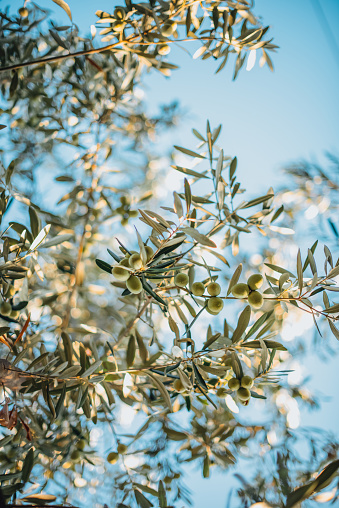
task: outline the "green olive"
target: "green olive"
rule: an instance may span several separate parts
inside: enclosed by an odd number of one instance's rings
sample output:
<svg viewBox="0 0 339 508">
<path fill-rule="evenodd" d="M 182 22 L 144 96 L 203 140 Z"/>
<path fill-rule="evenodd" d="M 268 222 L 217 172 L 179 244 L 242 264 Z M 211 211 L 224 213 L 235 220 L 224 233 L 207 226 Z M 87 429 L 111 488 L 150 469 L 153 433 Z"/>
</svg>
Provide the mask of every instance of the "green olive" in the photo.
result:
<svg viewBox="0 0 339 508">
<path fill-rule="evenodd" d="M 130 268 L 129 262 L 129 258 L 126 257 L 122 259 L 119 263 L 120 266 L 126 267 Z"/>
<path fill-rule="evenodd" d="M 71 453 L 70 457 L 73 462 L 79 462 L 81 459 L 81 454 L 79 450 L 75 450 Z"/>
<path fill-rule="evenodd" d="M 113 23 L 112 22 L 112 27 L 113 31 L 120 33 L 124 30 L 126 23 L 122 21 L 117 21 Z"/>
<path fill-rule="evenodd" d="M 130 210 L 129 212 L 129 216 L 132 218 L 134 218 L 138 217 L 138 211 L 136 210 Z"/>
<path fill-rule="evenodd" d="M 128 280 L 130 276 L 130 272 L 119 265 L 115 265 L 112 270 L 112 273 L 115 278 L 120 281 L 126 281 Z"/>
<path fill-rule="evenodd" d="M 18 12 L 22 18 L 24 18 L 28 17 L 29 13 L 28 9 L 24 7 L 23 7 L 19 9 Z"/>
<path fill-rule="evenodd" d="M 119 456 L 119 454 L 115 452 L 110 452 L 107 457 L 107 461 L 111 464 L 115 464 L 118 460 Z"/>
<path fill-rule="evenodd" d="M 252 388 L 253 384 L 253 380 L 251 376 L 246 375 L 241 378 L 241 387 L 249 389 Z"/>
<path fill-rule="evenodd" d="M 185 287 L 187 284 L 189 280 L 187 274 L 183 273 L 179 273 L 175 276 L 174 281 L 175 285 L 181 287 Z"/>
<path fill-rule="evenodd" d="M 198 296 L 198 297 L 203 295 L 205 291 L 205 287 L 203 283 L 201 282 L 194 282 L 192 285 L 192 292 L 194 296 Z"/>
<path fill-rule="evenodd" d="M 221 312 L 224 306 L 224 303 L 222 299 L 218 297 L 213 297 L 208 300 L 208 307 L 210 311 L 217 313 Z"/>
<path fill-rule="evenodd" d="M 86 445 L 86 440 L 82 439 L 81 439 L 77 442 L 76 446 L 78 450 L 84 450 L 84 449 Z"/>
<path fill-rule="evenodd" d="M 118 453 L 121 454 L 125 454 L 128 449 L 128 447 L 124 444 L 120 443 L 117 448 Z"/>
<path fill-rule="evenodd" d="M 248 299 L 248 303 L 255 309 L 259 309 L 262 307 L 263 303 L 263 297 L 261 293 L 257 291 L 252 291 L 249 296 Z"/>
<path fill-rule="evenodd" d="M 125 10 L 121 7 L 116 7 L 114 11 L 114 17 L 120 20 L 124 20 L 126 15 L 126 14 Z"/>
<path fill-rule="evenodd" d="M 20 315 L 20 311 L 18 310 L 13 310 L 13 308 L 9 316 L 9 317 L 13 319 L 17 319 Z"/>
<path fill-rule="evenodd" d="M 127 289 L 132 293 L 135 294 L 139 294 L 142 290 L 142 284 L 140 280 L 137 276 L 132 276 L 127 280 L 126 285 Z"/>
<path fill-rule="evenodd" d="M 16 292 L 15 286 L 11 285 L 7 288 L 6 294 L 5 292 L 5 297 L 9 298 L 14 296 Z"/>
<path fill-rule="evenodd" d="M 140 254 L 136 253 L 130 256 L 129 261 L 130 267 L 133 269 L 138 270 L 142 268 L 143 264 Z"/>
<path fill-rule="evenodd" d="M 176 379 L 173 384 L 173 388 L 179 393 L 183 392 L 185 389 L 185 388 L 180 379 Z"/>
<path fill-rule="evenodd" d="M 171 49 L 169 45 L 165 44 L 162 44 L 157 46 L 158 54 L 164 56 L 170 53 Z"/>
<path fill-rule="evenodd" d="M 249 288 L 247 284 L 241 283 L 239 283 L 232 287 L 232 293 L 235 298 L 247 298 L 249 294 Z"/>
<path fill-rule="evenodd" d="M 12 311 L 12 307 L 10 303 L 8 302 L 2 302 L 0 306 L 0 314 L 2 314 L 4 316 L 8 316 L 10 315 Z"/>
<path fill-rule="evenodd" d="M 219 295 L 221 291 L 221 288 L 219 284 L 215 282 L 211 282 L 207 287 L 207 290 L 210 295 L 214 297 Z"/>
<path fill-rule="evenodd" d="M 241 387 L 237 390 L 237 395 L 240 401 L 246 401 L 250 399 L 251 395 L 250 391 L 247 388 Z"/>
<path fill-rule="evenodd" d="M 263 278 L 261 274 L 253 274 L 248 278 L 247 283 L 251 290 L 256 290 L 260 288 L 263 284 Z"/>
<path fill-rule="evenodd" d="M 239 389 L 240 387 L 240 380 L 234 377 L 228 381 L 228 387 L 233 391 L 235 391 Z"/>
<path fill-rule="evenodd" d="M 177 25 L 175 22 L 171 21 L 166 21 L 161 28 L 161 32 L 163 36 L 168 37 L 169 37 L 173 34 L 177 27 Z"/>
<path fill-rule="evenodd" d="M 227 389 L 223 387 L 222 387 L 217 390 L 216 395 L 221 398 L 225 397 L 227 394 Z"/>
</svg>

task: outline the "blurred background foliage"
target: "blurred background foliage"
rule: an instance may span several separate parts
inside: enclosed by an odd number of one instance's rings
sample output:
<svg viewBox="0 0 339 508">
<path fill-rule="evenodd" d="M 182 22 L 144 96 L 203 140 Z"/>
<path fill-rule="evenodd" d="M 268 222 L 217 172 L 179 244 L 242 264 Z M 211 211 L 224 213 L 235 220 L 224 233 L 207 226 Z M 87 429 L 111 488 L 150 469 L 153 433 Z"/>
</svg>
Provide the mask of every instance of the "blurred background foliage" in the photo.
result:
<svg viewBox="0 0 339 508">
<path fill-rule="evenodd" d="M 238 182 L 236 154 L 225 154 L 217 142 L 221 127 L 194 130 L 197 147 L 174 147 L 184 162 L 179 167 L 175 153 L 159 154 L 161 135 L 179 124 L 183 111 L 178 103 L 163 105 L 156 115 L 149 115 L 143 99 L 143 80 L 147 72 L 175 73 L 176 63 L 169 63 L 172 42 L 200 42 L 194 58 L 216 58 L 217 72 L 233 64 L 235 78 L 245 63 L 251 66 L 258 51 L 262 64 L 274 68 L 269 54 L 276 50 L 267 29 L 245 1 L 127 3 L 109 13 L 97 11 L 97 26 L 91 25 L 92 39 L 80 36 L 67 3 L 55 1 L 70 17 L 70 26 L 58 26 L 44 9 L 31 2 L 14 15 L 4 8 L 1 13 L 1 190 L 1 353 L 0 376 L 3 387 L 0 423 L 3 428 L 0 455 L 1 492 L 8 502 L 67 503 L 83 506 L 187 506 L 195 487 L 185 480 L 186 464 L 195 462 L 206 479 L 216 469 L 231 469 L 236 462 L 246 465 L 251 475 L 237 475 L 241 486 L 229 499 L 236 506 L 297 506 L 304 499 L 335 504 L 338 499 L 338 484 L 332 483 L 338 467 L 336 438 L 328 433 L 298 426 L 302 407 L 318 408 L 320 400 L 303 387 L 303 380 L 287 383 L 292 359 L 301 360 L 308 337 L 294 338 L 293 328 L 301 316 L 308 316 L 318 341 L 330 331 L 338 339 L 337 259 L 330 253 L 338 248 L 338 159 L 330 154 L 328 169 L 303 162 L 287 168 L 289 186 L 276 192 L 266 187 L 258 197 L 247 196 L 245 182 Z M 243 306 L 231 288 L 259 271 L 265 277 L 264 306 Z M 111 268 L 136 250 L 142 265 L 127 265 L 143 291 L 130 292 L 126 281 L 112 278 Z M 289 233 L 305 229 L 304 208 L 312 219 L 312 245 L 303 259 Z M 165 201 L 157 196 L 168 172 L 186 174 L 185 186 Z M 230 389 L 227 382 L 234 377 L 241 381 L 246 374 L 255 380 L 249 403 Z M 193 278 L 207 289 L 203 295 L 194 294 Z M 221 298 L 210 289 L 215 280 L 221 287 Z M 135 433 L 123 426 L 133 416 Z M 97 29 L 102 37 L 101 46 L 93 42 Z M 287 245 L 293 243 L 295 257 L 289 257 Z M 209 301 L 224 307 L 216 313 Z M 296 340 L 284 342 L 287 332 Z M 153 254 L 147 255 L 145 246 L 152 246 Z M 178 274 L 188 276 L 181 283 Z M 331 482 L 331 490 L 321 491 Z"/>
</svg>

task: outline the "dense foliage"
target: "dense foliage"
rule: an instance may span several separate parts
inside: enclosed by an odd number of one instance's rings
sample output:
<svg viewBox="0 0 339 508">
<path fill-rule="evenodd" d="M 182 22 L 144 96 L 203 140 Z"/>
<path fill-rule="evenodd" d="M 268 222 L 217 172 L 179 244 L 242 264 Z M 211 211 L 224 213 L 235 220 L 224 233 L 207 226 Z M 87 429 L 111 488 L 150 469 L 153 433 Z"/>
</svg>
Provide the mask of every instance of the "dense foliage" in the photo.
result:
<svg viewBox="0 0 339 508">
<path fill-rule="evenodd" d="M 163 178 L 155 145 L 163 130 L 173 128 L 181 114 L 177 104 L 164 105 L 157 116 L 149 116 L 140 92 L 145 71 L 159 71 L 168 76 L 177 66 L 166 61 L 174 42 L 199 44 L 194 57 L 221 59 L 217 73 L 235 56 L 235 78 L 246 60 L 261 51 L 261 62 L 273 67 L 268 52 L 277 49 L 245 0 L 153 2 L 124 5 L 109 13 L 97 11 L 97 24 L 106 46 L 96 45 L 96 28 L 92 25 L 92 39 L 81 37 L 76 26 L 58 27 L 40 7 L 30 3 L 13 16 L 8 10 L 1 13 L 2 158 L 0 188 L 1 233 L 0 378 L 4 393 L 0 413 L 2 432 L 0 459 L 1 493 L 7 499 L 41 504 L 57 500 L 83 506 L 111 506 L 164 507 L 190 501 L 190 492 L 185 481 L 185 463 L 197 462 L 205 479 L 213 468 L 229 468 L 238 460 L 253 458 L 253 480 L 240 477 L 242 485 L 237 493 L 241 506 L 295 506 L 305 498 L 321 499 L 319 492 L 332 480 L 338 468 L 337 445 L 332 435 L 298 427 L 299 406 L 316 406 L 319 402 L 301 386 L 287 384 L 289 352 L 280 337 L 286 321 L 304 314 L 313 319 L 316 334 L 331 333 L 339 340 L 337 294 L 339 263 L 326 244 L 319 267 L 316 240 L 304 254 L 296 246 L 296 256 L 283 263 L 280 250 L 272 253 L 267 240 L 281 241 L 298 222 L 298 211 L 309 201 L 328 222 L 331 234 L 338 235 L 333 217 L 338 207 L 335 180 L 317 168 L 290 167 L 296 183 L 286 206 L 286 190 L 263 189 L 263 195 L 250 199 L 237 175 L 237 158 L 217 145 L 221 127 L 194 130 L 198 147 L 175 147 L 186 166 L 173 165 L 169 170 L 185 174 L 184 187 L 160 205 L 156 191 Z M 239 420 L 238 415 L 264 404 L 270 417 L 253 425 L 250 411 Z M 133 434 L 125 431 L 122 417 L 128 406 L 138 428 Z M 257 256 L 248 257 L 247 238 L 252 237 Z M 295 444 L 300 439 L 308 443 L 307 459 Z M 315 199 L 311 192 L 317 178 L 324 188 Z M 63 0 L 55 0 L 73 20 L 70 9 Z"/>
</svg>

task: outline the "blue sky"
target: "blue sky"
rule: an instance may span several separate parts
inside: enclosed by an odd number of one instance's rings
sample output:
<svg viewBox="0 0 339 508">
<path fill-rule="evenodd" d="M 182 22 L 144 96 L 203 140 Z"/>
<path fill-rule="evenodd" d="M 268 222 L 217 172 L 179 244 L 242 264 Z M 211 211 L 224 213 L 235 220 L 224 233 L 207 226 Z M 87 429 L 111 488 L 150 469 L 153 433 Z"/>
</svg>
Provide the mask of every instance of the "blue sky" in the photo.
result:
<svg viewBox="0 0 339 508">
<path fill-rule="evenodd" d="M 226 154 L 238 157 L 239 176 L 253 193 L 264 193 L 270 185 L 276 186 L 283 179 L 281 169 L 290 162 L 301 159 L 322 162 L 324 150 L 331 151 L 338 155 L 339 115 L 339 54 L 335 57 L 330 49 L 311 0 L 257 0 L 255 10 L 271 28 L 270 32 L 280 49 L 273 58 L 275 72 L 271 73 L 267 67 L 259 68 L 258 61 L 250 73 L 242 69 L 236 81 L 232 82 L 233 64 L 217 75 L 213 74 L 219 63 L 209 60 L 205 61 L 193 60 L 179 48 L 172 51 L 170 60 L 178 62 L 181 68 L 168 79 L 154 72 L 146 78 L 146 98 L 150 108 L 178 99 L 186 112 L 180 126 L 166 138 L 166 145 L 177 144 L 195 149 L 195 139 L 191 133 L 192 126 L 203 132 L 208 118 L 214 127 L 220 123 L 224 125 L 219 142 L 224 148 Z M 332 396 L 332 402 L 325 402 L 323 412 L 312 415 L 312 424 L 335 430 L 339 415 L 333 398 L 335 391 L 334 375 L 335 369 L 335 359 L 326 367 L 313 356 L 307 362 L 306 369 L 314 374 L 309 386 Z M 201 481 L 200 473 L 192 473 L 191 480 L 195 508 L 205 508 L 213 491 L 213 508 L 226 508 L 226 493 L 233 482 L 229 476 L 213 475 L 209 481 Z M 119 3 L 108 0 L 100 0 L 96 2 L 68 0 L 75 21 L 86 34 L 90 24 L 94 24 L 96 19 L 94 13 L 97 8 L 110 11 Z M 319 0 L 334 34 L 339 24 L 339 0 Z M 67 15 L 50 0 L 41 0 L 38 4 L 51 8 L 60 24 L 67 24 Z M 1 5 L 11 4 L 11 10 L 21 7 L 24 2 L 16 0 L 0 0 Z"/>
</svg>

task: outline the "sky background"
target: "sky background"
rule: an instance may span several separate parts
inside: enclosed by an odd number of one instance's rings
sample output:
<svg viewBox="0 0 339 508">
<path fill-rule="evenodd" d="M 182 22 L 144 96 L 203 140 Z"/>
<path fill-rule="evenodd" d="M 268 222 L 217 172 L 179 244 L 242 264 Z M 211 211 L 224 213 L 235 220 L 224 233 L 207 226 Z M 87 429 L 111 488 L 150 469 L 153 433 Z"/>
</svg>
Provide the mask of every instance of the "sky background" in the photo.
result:
<svg viewBox="0 0 339 508">
<path fill-rule="evenodd" d="M 264 194 L 270 185 L 276 188 L 283 180 L 282 168 L 292 162 L 303 159 L 315 162 L 324 162 L 324 151 L 330 151 L 338 156 L 339 114 L 339 53 L 330 49 L 322 24 L 314 9 L 315 0 L 257 0 L 254 13 L 261 15 L 264 23 L 271 25 L 270 34 L 280 48 L 273 58 L 275 72 L 271 73 L 267 66 L 259 68 L 258 59 L 252 71 L 241 70 L 236 81 L 232 81 L 234 65 L 233 59 L 217 76 L 213 74 L 220 62 L 192 60 L 181 48 L 173 49 L 169 60 L 180 64 L 180 68 L 168 80 L 159 73 L 152 72 L 146 79 L 146 99 L 150 109 L 155 110 L 158 105 L 178 100 L 186 113 L 178 127 L 162 140 L 162 146 L 167 147 L 176 144 L 194 149 L 196 140 L 191 133 L 193 126 L 201 132 L 205 131 L 207 118 L 213 127 L 223 123 L 223 129 L 219 141 L 226 154 L 238 157 L 238 178 L 246 181 L 247 187 L 254 194 Z M 321 413 L 302 414 L 302 423 L 306 425 L 318 425 L 325 429 L 338 430 L 337 423 L 339 415 L 335 398 L 337 382 L 335 378 L 337 358 L 333 358 L 329 364 L 322 363 L 317 355 L 311 355 L 305 360 L 304 373 L 312 375 L 307 387 L 325 395 Z M 210 504 L 213 495 L 213 508 L 225 508 L 228 491 L 239 483 L 233 479 L 233 471 L 226 475 L 213 473 L 211 479 L 202 481 L 200 472 L 190 471 L 189 478 L 195 508 L 204 508 Z M 85 34 L 89 34 L 89 26 L 97 21 L 94 12 L 98 8 L 112 12 L 117 2 L 102 0 L 95 2 L 83 0 L 68 0 L 75 22 Z M 339 0 L 319 0 L 334 35 L 339 25 Z M 50 8 L 54 13 L 54 18 L 64 25 L 69 23 L 66 14 L 50 0 L 40 0 L 39 5 Z M 1 7 L 10 4 L 13 10 L 22 6 L 24 2 L 16 0 L 0 0 Z M 336 346 L 335 339 L 331 339 L 332 347 Z"/>
</svg>

